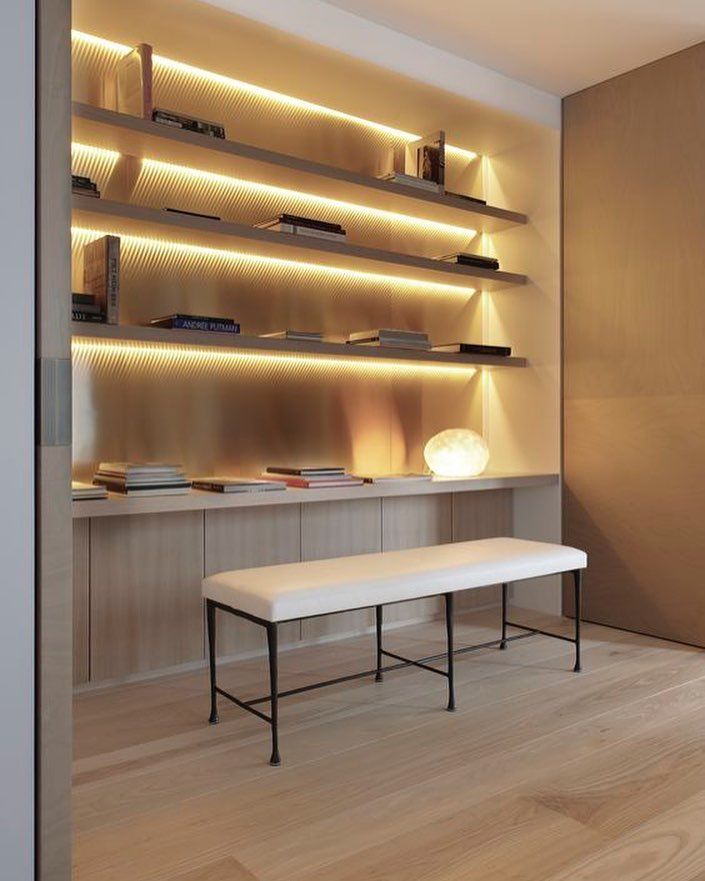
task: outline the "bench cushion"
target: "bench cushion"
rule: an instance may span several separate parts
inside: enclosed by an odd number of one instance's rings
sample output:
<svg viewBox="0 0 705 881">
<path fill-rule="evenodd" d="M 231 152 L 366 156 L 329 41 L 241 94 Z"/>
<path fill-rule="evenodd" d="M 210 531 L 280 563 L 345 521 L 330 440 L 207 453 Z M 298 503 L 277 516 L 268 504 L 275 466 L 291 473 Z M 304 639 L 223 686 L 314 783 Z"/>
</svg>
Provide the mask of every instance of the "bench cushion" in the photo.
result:
<svg viewBox="0 0 705 881">
<path fill-rule="evenodd" d="M 270 622 L 282 621 L 414 599 L 580 569 L 587 567 L 587 555 L 582 551 L 561 545 L 510 538 L 494 538 L 410 549 L 230 571 L 215 574 L 203 580 L 203 597 Z"/>
</svg>

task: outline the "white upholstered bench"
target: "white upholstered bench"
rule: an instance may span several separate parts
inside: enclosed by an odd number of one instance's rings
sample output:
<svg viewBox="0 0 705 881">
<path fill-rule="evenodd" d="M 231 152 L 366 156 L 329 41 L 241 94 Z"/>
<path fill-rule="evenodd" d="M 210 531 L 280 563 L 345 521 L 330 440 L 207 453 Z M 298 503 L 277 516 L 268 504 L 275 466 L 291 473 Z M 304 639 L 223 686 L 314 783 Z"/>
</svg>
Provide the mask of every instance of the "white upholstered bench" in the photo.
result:
<svg viewBox="0 0 705 881">
<path fill-rule="evenodd" d="M 448 678 L 448 710 L 455 709 L 453 662 L 454 654 L 494 646 L 504 649 L 510 640 L 538 632 L 575 643 L 575 672 L 580 671 L 580 615 L 582 570 L 588 565 L 585 552 L 561 545 L 510 538 L 495 538 L 404 550 L 222 572 L 203 579 L 203 594 L 207 609 L 211 694 L 210 723 L 218 722 L 217 699 L 218 693 L 269 723 L 272 731 L 271 765 L 281 764 L 278 747 L 278 698 L 328 685 L 372 675 L 380 682 L 384 672 L 413 664 Z M 376 608 L 377 663 L 376 668 L 279 693 L 278 686 L 278 625 L 284 622 L 370 607 Z M 267 631 L 270 674 L 270 695 L 243 701 L 217 686 L 215 658 L 217 608 L 262 625 Z M 553 634 L 507 620 L 507 584 L 566 571 L 574 574 L 575 602 L 575 637 Z M 440 595 L 445 597 L 447 652 L 413 661 L 382 649 L 382 610 L 384 605 Z M 502 584 L 502 637 L 489 643 L 453 649 L 453 596 L 457 591 Z M 445 671 L 429 665 L 442 657 L 447 661 Z M 255 705 L 270 702 L 270 716 L 257 709 Z M 523 634 L 508 637 L 507 627 L 517 627 Z M 397 660 L 397 664 L 382 666 L 383 656 Z"/>
</svg>

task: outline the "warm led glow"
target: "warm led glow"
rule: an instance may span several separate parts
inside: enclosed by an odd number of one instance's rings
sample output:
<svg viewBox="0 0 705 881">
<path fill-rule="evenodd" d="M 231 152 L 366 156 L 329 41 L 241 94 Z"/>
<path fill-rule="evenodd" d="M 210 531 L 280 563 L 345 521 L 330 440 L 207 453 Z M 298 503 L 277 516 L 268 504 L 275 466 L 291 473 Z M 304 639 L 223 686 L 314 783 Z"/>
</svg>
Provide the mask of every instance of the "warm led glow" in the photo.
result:
<svg viewBox="0 0 705 881">
<path fill-rule="evenodd" d="M 181 176 L 193 180 L 207 182 L 214 186 L 245 190 L 257 195 L 272 196 L 295 201 L 318 208 L 330 207 L 335 210 L 342 210 L 351 215 L 366 216 L 390 222 L 407 224 L 427 231 L 429 228 L 470 239 L 476 237 L 477 231 L 473 229 L 407 215 L 279 187 L 174 164 L 145 157 L 142 161 L 143 168 L 168 175 Z"/>
<path fill-rule="evenodd" d="M 484 471 L 489 460 L 489 447 L 481 435 L 469 429 L 447 429 L 432 437 L 427 443 L 424 449 L 424 458 L 428 467 L 437 477 L 458 478 L 475 476 Z"/>
<path fill-rule="evenodd" d="M 119 152 L 102 148 L 91 146 L 73 142 L 71 146 L 71 154 L 72 170 L 86 164 L 90 164 L 91 168 L 91 176 L 100 177 L 104 176 L 109 177 L 121 155 Z"/>
<path fill-rule="evenodd" d="M 72 233 L 83 245 L 106 234 L 118 235 L 124 244 L 142 253 L 149 250 L 155 257 L 166 256 L 181 262 L 201 262 L 206 266 L 220 262 L 235 263 L 255 269 L 262 268 L 278 268 L 284 273 L 295 271 L 312 274 L 329 280 L 356 281 L 376 286 L 391 285 L 428 295 L 432 293 L 461 296 L 467 299 L 475 293 L 475 289 L 432 281 L 393 276 L 266 256 L 231 250 L 219 249 L 140 236 L 124 235 L 119 230 L 91 229 L 72 227 Z"/>
<path fill-rule="evenodd" d="M 200 79 L 213 84 L 246 92 L 251 95 L 289 107 L 303 110 L 365 127 L 395 139 L 410 142 L 416 140 L 421 136 L 337 110 L 262 87 L 154 54 L 153 59 L 154 66 Z M 123 55 L 131 51 L 133 47 L 117 43 L 76 30 L 72 30 L 72 39 L 116 54 Z M 478 157 L 473 151 L 447 144 L 448 152 L 463 156 L 468 163 Z"/>
<path fill-rule="evenodd" d="M 468 381 L 475 373 L 477 369 L 463 365 L 425 364 L 385 359 L 376 360 L 351 356 L 335 356 L 300 353 L 295 354 L 252 351 L 240 351 L 174 344 L 150 343 L 146 344 L 124 341 L 90 339 L 90 329 L 86 329 L 86 337 L 74 337 L 72 344 L 72 356 L 83 359 L 120 358 L 127 359 L 138 368 L 153 371 L 168 369 L 168 371 L 208 369 L 220 373 L 236 373 L 253 365 L 308 374 L 323 373 L 332 378 L 339 373 L 357 373 L 380 378 L 426 375 L 448 378 L 456 377 Z"/>
</svg>

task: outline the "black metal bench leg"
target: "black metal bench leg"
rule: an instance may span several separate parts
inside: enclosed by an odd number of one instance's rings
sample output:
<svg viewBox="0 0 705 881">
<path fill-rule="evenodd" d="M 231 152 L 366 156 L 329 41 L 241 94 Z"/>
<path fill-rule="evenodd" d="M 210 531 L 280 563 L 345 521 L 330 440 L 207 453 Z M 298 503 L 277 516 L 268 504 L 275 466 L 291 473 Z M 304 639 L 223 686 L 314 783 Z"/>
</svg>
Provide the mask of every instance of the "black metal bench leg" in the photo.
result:
<svg viewBox="0 0 705 881">
<path fill-rule="evenodd" d="M 383 613 L 383 605 L 377 605 L 375 609 L 376 615 L 376 670 L 375 681 L 379 682 L 383 680 L 383 673 L 381 672 L 382 664 L 382 635 Z"/>
<path fill-rule="evenodd" d="M 508 585 L 504 582 L 501 587 L 502 628 L 501 640 L 499 648 L 504 651 L 507 647 L 507 627 L 508 595 Z"/>
<path fill-rule="evenodd" d="M 216 673 L 216 607 L 213 601 L 207 599 L 206 604 L 209 659 L 211 706 L 209 720 L 210 725 L 218 723 L 219 719 L 217 708 Z"/>
<path fill-rule="evenodd" d="M 581 645 L 580 641 L 581 637 L 580 633 L 582 594 L 582 570 L 576 570 L 573 572 L 575 595 L 575 661 L 574 672 L 581 672 Z"/>
<path fill-rule="evenodd" d="M 447 664 L 448 686 L 448 711 L 455 711 L 454 679 L 454 657 L 453 634 L 453 607 L 454 593 L 446 593 L 445 598 L 446 624 L 447 636 Z"/>
<path fill-rule="evenodd" d="M 270 686 L 271 721 L 272 751 L 269 765 L 279 766 L 281 762 L 278 746 L 278 625 L 270 622 L 267 626 L 267 633 L 269 656 Z"/>
</svg>

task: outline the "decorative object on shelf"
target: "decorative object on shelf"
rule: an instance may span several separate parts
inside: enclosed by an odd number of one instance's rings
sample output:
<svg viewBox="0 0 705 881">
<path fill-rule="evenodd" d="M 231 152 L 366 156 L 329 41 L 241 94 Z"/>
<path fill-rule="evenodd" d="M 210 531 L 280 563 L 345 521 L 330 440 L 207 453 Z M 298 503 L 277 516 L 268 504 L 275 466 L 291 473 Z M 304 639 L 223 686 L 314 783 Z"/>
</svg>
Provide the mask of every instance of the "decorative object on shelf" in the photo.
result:
<svg viewBox="0 0 705 881">
<path fill-rule="evenodd" d="M 255 224 L 258 228 L 296 235 L 304 235 L 334 241 L 344 241 L 346 237 L 346 230 L 339 224 L 286 213 L 281 213 L 275 218 Z"/>
<path fill-rule="evenodd" d="M 72 481 L 72 500 L 76 501 L 85 500 L 96 500 L 108 498 L 108 492 L 105 486 L 89 484 L 77 481 Z"/>
<path fill-rule="evenodd" d="M 393 156 L 393 174 L 408 177 L 415 176 L 418 180 L 428 182 L 434 186 L 437 192 L 443 192 L 445 183 L 445 148 L 446 140 L 444 131 L 438 131 L 402 145 L 395 150 Z M 400 177 L 399 182 L 404 182 Z"/>
<path fill-rule="evenodd" d="M 93 478 L 93 484 L 104 486 L 108 490 L 125 495 L 141 497 L 147 496 L 184 494 L 190 490 L 191 483 L 185 476 L 182 466 L 160 463 L 101 462 Z"/>
<path fill-rule="evenodd" d="M 350 333 L 346 342 L 352 345 L 361 345 L 391 347 L 420 350 L 425 351 L 429 350 L 431 345 L 428 336 L 425 332 L 409 331 L 394 329 L 373 329 Z"/>
<path fill-rule="evenodd" d="M 287 487 L 282 481 L 272 480 L 263 480 L 243 478 L 217 477 L 205 477 L 192 479 L 192 488 L 204 491 L 223 493 L 227 494 L 232 493 L 255 492 L 283 490 Z"/>
<path fill-rule="evenodd" d="M 140 43 L 131 51 L 117 62 L 115 77 L 116 83 L 116 99 L 118 112 L 146 119 L 152 119 L 153 71 L 152 57 L 153 53 L 152 46 L 145 43 Z"/>
<path fill-rule="evenodd" d="M 323 341 L 323 336 L 321 332 L 313 331 L 304 331 L 288 329 L 282 331 L 260 334 L 264 338 L 268 338 L 282 340 L 298 341 L 319 342 Z"/>
<path fill-rule="evenodd" d="M 151 320 L 150 326 L 171 329 L 194 330 L 212 332 L 236 334 L 240 333 L 240 323 L 228 318 L 201 316 L 178 313 Z"/>
<path fill-rule="evenodd" d="M 100 192 L 97 187 L 97 184 L 89 177 L 72 173 L 72 194 L 84 195 L 95 198 L 100 198 Z"/>
<path fill-rule="evenodd" d="M 443 430 L 429 440 L 424 449 L 424 458 L 428 467 L 437 477 L 460 478 L 476 476 L 483 472 L 489 460 L 489 448 L 483 437 L 475 431 L 461 428 Z"/>
<path fill-rule="evenodd" d="M 119 324 L 120 256 L 120 237 L 112 235 L 107 235 L 86 244 L 83 251 L 84 269 L 84 293 L 93 295 L 95 301 L 105 314 L 105 321 L 109 324 Z"/>
<path fill-rule="evenodd" d="M 171 127 L 193 132 L 215 138 L 225 139 L 225 129 L 223 125 L 187 116 L 171 111 L 159 108 L 155 108 L 151 113 L 151 117 L 154 122 Z"/>
<path fill-rule="evenodd" d="M 509 357 L 511 354 L 511 347 L 460 342 L 436 345 L 432 346 L 432 351 L 461 354 L 471 354 L 486 355 L 502 357 Z"/>
<path fill-rule="evenodd" d="M 72 293 L 72 321 L 95 323 L 105 323 L 105 313 L 103 308 L 96 300 L 94 294 Z"/>
<path fill-rule="evenodd" d="M 438 256 L 434 259 L 444 262 L 494 270 L 499 270 L 499 261 L 495 258 L 464 252 Z"/>
<path fill-rule="evenodd" d="M 312 488 L 340 488 L 363 485 L 363 479 L 349 474 L 344 468 L 339 466 L 332 467 L 320 466 L 305 467 L 301 468 L 286 466 L 268 466 L 262 477 L 279 480 L 291 487 L 307 489 Z"/>
<path fill-rule="evenodd" d="M 425 482 L 429 481 L 433 478 L 430 474 L 410 473 L 402 473 L 398 474 L 369 475 L 361 477 L 365 483 L 374 484 L 387 484 Z"/>
<path fill-rule="evenodd" d="M 200 218 L 218 221 L 223 219 L 219 216 L 196 212 L 170 207 L 163 207 L 165 212 L 183 215 L 190 217 Z"/>
</svg>

